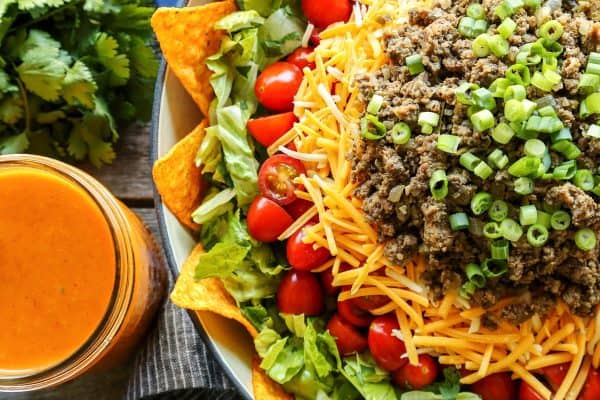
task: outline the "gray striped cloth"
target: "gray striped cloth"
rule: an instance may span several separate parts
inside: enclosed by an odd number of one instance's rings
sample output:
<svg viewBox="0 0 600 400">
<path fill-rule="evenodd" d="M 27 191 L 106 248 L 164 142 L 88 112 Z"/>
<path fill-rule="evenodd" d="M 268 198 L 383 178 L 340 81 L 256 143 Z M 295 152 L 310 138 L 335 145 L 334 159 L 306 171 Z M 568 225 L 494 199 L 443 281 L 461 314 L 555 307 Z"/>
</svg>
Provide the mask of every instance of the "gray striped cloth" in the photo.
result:
<svg viewBox="0 0 600 400">
<path fill-rule="evenodd" d="M 145 344 L 136 358 L 134 372 L 130 379 L 125 400 L 202 400 L 206 399 L 215 400 L 235 400 L 242 399 L 233 385 L 225 375 L 209 350 L 196 330 L 190 318 L 185 311 L 175 306 L 170 301 L 166 301 L 157 316 L 157 325 L 149 335 Z M 173 282 L 172 276 L 169 272 L 169 293 L 172 288 Z"/>
</svg>

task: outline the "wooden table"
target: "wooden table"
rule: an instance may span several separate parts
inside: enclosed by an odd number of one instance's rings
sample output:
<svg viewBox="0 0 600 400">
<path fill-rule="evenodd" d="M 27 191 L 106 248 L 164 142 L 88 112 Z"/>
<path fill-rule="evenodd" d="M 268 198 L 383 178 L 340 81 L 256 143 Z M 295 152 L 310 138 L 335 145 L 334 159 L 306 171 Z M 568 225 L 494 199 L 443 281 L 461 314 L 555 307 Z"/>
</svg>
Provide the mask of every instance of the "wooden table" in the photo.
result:
<svg viewBox="0 0 600 400">
<path fill-rule="evenodd" d="M 153 191 L 151 177 L 151 167 L 149 158 L 150 142 L 149 125 L 133 125 L 122 132 L 121 139 L 116 146 L 117 158 L 113 164 L 99 169 L 89 164 L 78 165 L 106 185 L 111 191 L 129 207 L 140 216 L 155 234 L 160 243 L 156 216 L 153 206 Z M 107 371 L 82 377 L 58 388 L 41 393 L 29 394 L 0 394 L 0 399 L 5 400 L 103 400 L 119 400 L 124 396 L 133 365 L 134 354 L 130 360 Z"/>
</svg>

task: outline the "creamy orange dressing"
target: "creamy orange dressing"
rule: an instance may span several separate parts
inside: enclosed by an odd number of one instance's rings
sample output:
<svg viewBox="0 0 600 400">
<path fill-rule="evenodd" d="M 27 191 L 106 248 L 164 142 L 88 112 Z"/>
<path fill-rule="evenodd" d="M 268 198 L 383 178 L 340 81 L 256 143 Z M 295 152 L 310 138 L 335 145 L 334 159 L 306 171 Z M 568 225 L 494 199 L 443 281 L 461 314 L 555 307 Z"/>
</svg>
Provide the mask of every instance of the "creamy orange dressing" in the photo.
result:
<svg viewBox="0 0 600 400">
<path fill-rule="evenodd" d="M 41 370 L 65 360 L 88 340 L 103 318 L 110 302 L 116 275 L 116 258 L 111 231 L 100 208 L 82 188 L 64 178 L 45 171 L 26 167 L 0 168 L 0 370 Z"/>
</svg>

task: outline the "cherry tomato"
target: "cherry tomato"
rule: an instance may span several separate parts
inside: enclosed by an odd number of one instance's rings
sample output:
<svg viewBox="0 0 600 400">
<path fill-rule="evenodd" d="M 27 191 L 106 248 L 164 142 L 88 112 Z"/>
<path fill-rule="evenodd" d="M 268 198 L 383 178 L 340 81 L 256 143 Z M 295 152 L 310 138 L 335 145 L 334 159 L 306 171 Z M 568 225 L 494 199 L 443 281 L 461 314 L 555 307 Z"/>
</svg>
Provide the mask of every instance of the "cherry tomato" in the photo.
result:
<svg viewBox="0 0 600 400">
<path fill-rule="evenodd" d="M 359 353 L 364 351 L 367 347 L 367 339 L 354 327 L 342 319 L 338 314 L 334 314 L 328 323 L 327 328 L 332 336 L 336 338 L 336 344 L 340 353 L 343 355 L 349 355 L 353 353 Z"/>
<path fill-rule="evenodd" d="M 287 112 L 249 120 L 247 124 L 247 127 L 251 135 L 260 143 L 264 146 L 267 147 L 274 143 L 278 139 L 292 128 L 297 119 L 293 112 Z"/>
<path fill-rule="evenodd" d="M 301 185 L 297 185 L 292 181 L 301 174 L 306 174 L 306 171 L 301 161 L 283 154 L 277 154 L 268 158 L 262 165 L 259 171 L 258 178 L 258 183 L 261 194 L 266 197 L 281 205 L 286 205 L 291 203 L 296 200 L 295 190 L 301 188 Z"/>
<path fill-rule="evenodd" d="M 399 339 L 392 334 L 392 330 L 399 330 L 399 326 L 396 318 L 386 315 L 374 319 L 370 326 L 368 336 L 368 343 L 370 351 L 378 365 L 382 368 L 388 371 L 394 371 L 399 369 L 408 363 L 408 359 L 401 356 L 407 352 L 403 341 Z"/>
<path fill-rule="evenodd" d="M 311 270 L 325 263 L 331 256 L 329 252 L 326 248 L 322 247 L 315 249 L 313 247 L 313 243 L 304 243 L 303 240 L 305 236 L 304 229 L 309 228 L 315 224 L 314 222 L 308 222 L 288 239 L 286 247 L 286 254 L 288 261 L 293 268 L 306 271 Z"/>
<path fill-rule="evenodd" d="M 508 373 L 498 373 L 487 376 L 475 383 L 471 386 L 472 391 L 482 397 L 482 400 L 515 400 L 517 393 L 516 386 Z"/>
<path fill-rule="evenodd" d="M 322 285 L 325 291 L 329 295 L 335 295 L 339 292 L 340 288 L 332 285 L 334 278 L 332 272 L 332 267 L 320 273 L 321 281 Z M 351 265 L 347 263 L 342 263 L 339 268 L 339 271 L 342 272 L 352 269 Z"/>
<path fill-rule="evenodd" d="M 273 201 L 263 196 L 257 196 L 251 204 L 249 208 L 247 219 L 248 230 L 250 234 L 254 239 L 265 242 L 272 242 L 293 223 L 293 219 L 283 208 Z"/>
<path fill-rule="evenodd" d="M 301 0 L 301 6 L 302 10 L 307 19 L 316 26 L 320 28 L 325 28 L 331 24 L 340 21 L 347 21 L 352 13 L 352 4 L 350 0 Z"/>
<path fill-rule="evenodd" d="M 580 395 L 579 400 L 596 400 L 600 399 L 600 372 L 594 369 L 590 369 L 588 376 L 584 385 L 582 393 Z"/>
<path fill-rule="evenodd" d="M 288 204 L 284 207 L 288 213 L 292 216 L 293 219 L 297 219 L 300 217 L 314 205 L 312 202 L 302 199 L 295 199 L 292 203 Z"/>
<path fill-rule="evenodd" d="M 569 367 L 569 363 L 565 363 L 546 367 L 542 369 L 542 373 L 554 391 L 558 390 L 568 371 Z"/>
<path fill-rule="evenodd" d="M 427 354 L 419 355 L 418 365 L 414 366 L 409 363 L 397 371 L 393 375 L 393 379 L 395 383 L 404 388 L 410 389 L 419 390 L 433 383 L 437 378 L 439 369 L 437 361 Z"/>
<path fill-rule="evenodd" d="M 521 400 L 544 400 L 544 398 L 533 389 L 529 384 L 524 381 L 521 381 L 519 391 L 519 395 L 518 399 Z"/>
<path fill-rule="evenodd" d="M 303 314 L 307 316 L 314 316 L 319 315 L 325 311 L 324 295 L 318 279 L 316 275 L 309 272 L 292 270 L 283 277 L 277 292 L 277 305 L 280 312 L 294 314 Z"/>
<path fill-rule="evenodd" d="M 388 297 L 383 295 L 369 295 L 364 297 L 353 298 L 352 301 L 355 305 L 355 306 L 360 308 L 364 310 L 372 310 L 383 306 L 389 303 L 390 301 Z"/>
<path fill-rule="evenodd" d="M 297 66 L 301 69 L 308 66 L 311 70 L 315 68 L 315 63 L 308 60 L 308 56 L 313 53 L 314 49 L 310 47 L 305 48 L 301 47 L 297 49 L 287 57 L 287 61 Z"/>
<path fill-rule="evenodd" d="M 290 62 L 277 62 L 264 69 L 262 73 L 258 76 L 255 86 L 255 91 L 258 101 L 264 106 L 270 110 L 280 112 L 292 111 L 293 107 L 293 99 L 302 81 L 303 77 L 302 70 Z"/>
<path fill-rule="evenodd" d="M 349 300 L 344 301 L 338 301 L 337 305 L 337 309 L 339 314 L 344 320 L 357 327 L 364 327 L 369 326 L 372 320 L 373 320 L 373 316 L 369 312 L 359 308 L 355 306 L 353 302 Z"/>
<path fill-rule="evenodd" d="M 310 42 L 312 45 L 316 47 L 317 46 L 320 44 L 320 34 L 322 30 L 320 28 L 316 27 L 314 27 L 312 33 L 310 37 Z"/>
</svg>

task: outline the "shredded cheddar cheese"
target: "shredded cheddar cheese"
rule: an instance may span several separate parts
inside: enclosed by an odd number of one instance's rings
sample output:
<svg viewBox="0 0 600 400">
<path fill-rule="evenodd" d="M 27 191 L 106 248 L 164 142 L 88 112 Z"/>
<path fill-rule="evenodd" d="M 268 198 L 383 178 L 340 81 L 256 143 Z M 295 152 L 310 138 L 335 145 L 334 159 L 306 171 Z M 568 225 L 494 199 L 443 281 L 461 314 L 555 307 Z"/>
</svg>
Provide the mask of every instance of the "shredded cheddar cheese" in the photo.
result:
<svg viewBox="0 0 600 400">
<path fill-rule="evenodd" d="M 312 55 L 316 66 L 314 70 L 304 69 L 304 79 L 296 96 L 294 111 L 299 120 L 292 129 L 268 148 L 269 155 L 281 151 L 304 162 L 308 173 L 296 179 L 305 189 L 296 192 L 298 197 L 313 202 L 314 206 L 281 235 L 280 239 L 286 239 L 316 215 L 320 221 L 305 231 L 305 241 L 317 247 L 326 247 L 334 257 L 316 270 L 333 269 L 333 285 L 347 288 L 340 293 L 340 301 L 363 296 L 385 295 L 389 302 L 371 311 L 375 315 L 395 313 L 400 329 L 394 333 L 405 342 L 407 359 L 413 364 L 418 363 L 418 354 L 429 353 L 437 357 L 441 364 L 462 367 L 470 372 L 460 380 L 466 384 L 473 383 L 493 373 L 508 372 L 525 381 L 546 400 L 575 399 L 582 388 L 589 368 L 600 366 L 600 313 L 594 318 L 581 318 L 571 315 L 565 304 L 559 303 L 546 318 L 537 315 L 516 327 L 502 321 L 494 331 L 486 327 L 484 317 L 488 311 L 497 311 L 508 305 L 519 303 L 517 298 L 505 298 L 489 310 L 473 307 L 455 292 L 448 292 L 438 303 L 433 304 L 419 278 L 427 266 L 421 256 L 395 266 L 386 258 L 383 245 L 379 243 L 376 229 L 370 225 L 362 211 L 362 201 L 352 195 L 356 187 L 351 178 L 352 165 L 347 156 L 359 134 L 358 121 L 364 110 L 354 78 L 361 72 L 375 71 L 388 61 L 382 40 L 384 29 L 381 21 L 391 21 L 395 24 L 405 23 L 410 8 L 430 6 L 431 0 L 363 0 L 354 4 L 350 22 L 334 24 L 320 34 L 321 42 Z M 567 375 L 555 394 L 535 376 L 537 371 L 545 367 L 570 362 Z M 283 147 L 292 142 L 297 150 L 293 151 Z M 310 25 L 302 42 L 306 42 L 312 30 Z M 340 268 L 344 262 L 352 269 Z"/>
</svg>

